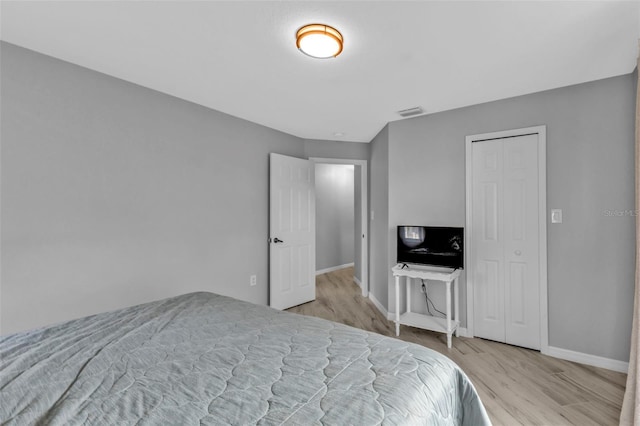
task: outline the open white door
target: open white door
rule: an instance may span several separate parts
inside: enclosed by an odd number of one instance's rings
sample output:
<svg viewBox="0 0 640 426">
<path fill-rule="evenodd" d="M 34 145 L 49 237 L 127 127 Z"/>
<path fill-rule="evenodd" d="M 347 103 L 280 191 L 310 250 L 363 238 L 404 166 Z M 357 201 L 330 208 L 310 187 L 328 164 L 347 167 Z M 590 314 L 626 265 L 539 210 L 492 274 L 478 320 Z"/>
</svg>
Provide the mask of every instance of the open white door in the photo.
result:
<svg viewBox="0 0 640 426">
<path fill-rule="evenodd" d="M 314 300 L 316 295 L 315 290 L 315 179 L 313 162 L 307 160 L 271 153 L 270 160 L 270 306 L 277 309 L 284 309 Z"/>
</svg>

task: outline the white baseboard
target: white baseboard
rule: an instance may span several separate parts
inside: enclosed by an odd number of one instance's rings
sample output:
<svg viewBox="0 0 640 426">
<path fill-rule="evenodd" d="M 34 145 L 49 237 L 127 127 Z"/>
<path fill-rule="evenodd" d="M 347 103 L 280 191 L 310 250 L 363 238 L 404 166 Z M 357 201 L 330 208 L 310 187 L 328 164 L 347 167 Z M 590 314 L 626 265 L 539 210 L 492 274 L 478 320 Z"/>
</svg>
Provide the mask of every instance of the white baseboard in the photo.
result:
<svg viewBox="0 0 640 426">
<path fill-rule="evenodd" d="M 368 294 L 367 289 L 364 288 L 362 283 L 355 275 L 352 280 L 360 287 L 363 297 L 368 297 Z"/>
<path fill-rule="evenodd" d="M 315 274 L 318 275 L 335 271 L 349 267 L 353 267 L 355 263 L 351 262 L 353 263 L 349 263 L 319 270 L 317 270 Z"/>
<path fill-rule="evenodd" d="M 388 313 L 386 309 L 375 297 L 371 291 L 368 296 L 369 298 L 380 312 L 381 312 L 384 317 L 388 319 Z"/>
<path fill-rule="evenodd" d="M 566 360 L 593 366 L 607 369 L 624 373 L 627 373 L 629 364 L 628 362 L 621 361 L 583 353 L 550 346 L 542 354 Z"/>
<path fill-rule="evenodd" d="M 469 336 L 469 334 L 466 327 L 461 327 L 457 330 L 459 330 L 459 336 L 462 337 L 472 337 L 474 336 Z"/>
<path fill-rule="evenodd" d="M 578 352 L 550 346 L 547 349 L 542 351 L 543 354 L 557 358 L 611 370 L 620 372 L 627 373 L 629 364 L 626 362 Z M 376 299 L 372 293 L 369 293 L 369 297 L 380 312 L 390 321 L 395 321 L 395 313 L 387 311 L 381 303 Z M 464 327 L 459 327 L 459 333 L 460 337 L 474 337 L 469 335 L 468 330 Z"/>
</svg>

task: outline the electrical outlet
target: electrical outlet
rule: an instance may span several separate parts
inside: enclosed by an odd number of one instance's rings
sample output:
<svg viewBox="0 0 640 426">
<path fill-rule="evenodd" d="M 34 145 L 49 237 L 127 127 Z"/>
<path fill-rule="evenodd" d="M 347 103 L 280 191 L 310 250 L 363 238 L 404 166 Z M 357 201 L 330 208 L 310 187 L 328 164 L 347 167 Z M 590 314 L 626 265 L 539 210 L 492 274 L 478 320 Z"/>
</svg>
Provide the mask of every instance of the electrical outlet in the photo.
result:
<svg viewBox="0 0 640 426">
<path fill-rule="evenodd" d="M 257 276 L 255 275 L 251 275 L 250 278 L 250 286 L 256 286 L 257 284 Z"/>
</svg>

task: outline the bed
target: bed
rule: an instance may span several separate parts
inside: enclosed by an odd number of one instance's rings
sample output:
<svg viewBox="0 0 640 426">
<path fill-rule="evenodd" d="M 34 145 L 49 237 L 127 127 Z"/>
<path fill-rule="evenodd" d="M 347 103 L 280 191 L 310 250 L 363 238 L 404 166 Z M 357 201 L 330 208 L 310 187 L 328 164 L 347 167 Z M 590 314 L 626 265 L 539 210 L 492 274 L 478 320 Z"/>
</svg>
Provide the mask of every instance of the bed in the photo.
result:
<svg viewBox="0 0 640 426">
<path fill-rule="evenodd" d="M 211 293 L 199 292 L 92 316 L 37 330 L 0 337 L 0 423 L 13 425 L 38 424 L 193 424 L 274 425 L 325 424 L 329 425 L 422 424 L 490 424 L 486 412 L 473 386 L 463 372 L 448 358 L 424 347 L 328 321 L 279 311 Z"/>
</svg>

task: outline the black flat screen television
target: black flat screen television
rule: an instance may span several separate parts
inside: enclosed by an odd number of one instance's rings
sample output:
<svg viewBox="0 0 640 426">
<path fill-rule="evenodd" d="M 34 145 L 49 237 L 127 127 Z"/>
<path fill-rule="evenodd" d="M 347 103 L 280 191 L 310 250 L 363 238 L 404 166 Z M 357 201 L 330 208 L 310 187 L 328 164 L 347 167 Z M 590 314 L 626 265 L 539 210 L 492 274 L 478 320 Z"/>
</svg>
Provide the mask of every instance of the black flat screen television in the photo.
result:
<svg viewBox="0 0 640 426">
<path fill-rule="evenodd" d="M 397 262 L 454 268 L 459 269 L 463 269 L 464 251 L 463 245 L 464 241 L 464 228 L 459 227 L 408 226 L 404 225 L 397 228 Z"/>
</svg>

